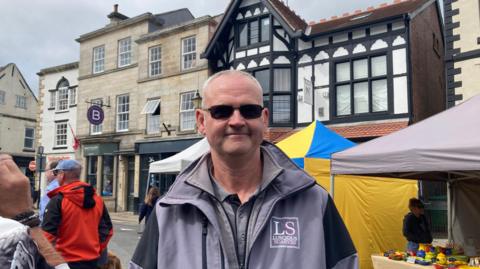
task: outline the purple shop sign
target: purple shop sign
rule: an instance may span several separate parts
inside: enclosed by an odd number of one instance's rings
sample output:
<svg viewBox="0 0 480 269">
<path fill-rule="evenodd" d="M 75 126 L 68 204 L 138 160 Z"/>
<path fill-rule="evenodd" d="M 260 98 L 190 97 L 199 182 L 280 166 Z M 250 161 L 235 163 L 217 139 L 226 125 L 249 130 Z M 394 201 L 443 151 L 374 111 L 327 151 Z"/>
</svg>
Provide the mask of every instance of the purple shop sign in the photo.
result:
<svg viewBox="0 0 480 269">
<path fill-rule="evenodd" d="M 95 105 L 93 105 L 88 109 L 87 114 L 88 121 L 92 124 L 95 125 L 103 124 L 102 123 L 104 119 L 104 113 L 103 109 L 99 106 Z"/>
</svg>

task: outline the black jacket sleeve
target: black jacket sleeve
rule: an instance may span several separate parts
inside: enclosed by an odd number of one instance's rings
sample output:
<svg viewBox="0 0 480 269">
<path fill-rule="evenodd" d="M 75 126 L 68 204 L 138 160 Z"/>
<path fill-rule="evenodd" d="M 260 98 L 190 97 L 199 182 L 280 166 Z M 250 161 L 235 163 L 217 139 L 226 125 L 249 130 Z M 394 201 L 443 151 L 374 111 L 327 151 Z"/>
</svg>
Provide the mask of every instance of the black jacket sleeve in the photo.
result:
<svg viewBox="0 0 480 269">
<path fill-rule="evenodd" d="M 98 227 L 99 237 L 102 250 L 103 249 L 105 249 L 108 243 L 108 242 L 113 234 L 113 226 L 106 206 L 103 203 L 103 211 L 101 219 Z"/>
<path fill-rule="evenodd" d="M 46 207 L 43 220 L 41 226 L 43 230 L 49 234 L 47 237 L 51 243 L 57 235 L 58 229 L 60 225 L 62 219 L 62 215 L 61 211 L 63 196 L 62 194 L 59 194 L 50 199 L 50 200 Z"/>
<path fill-rule="evenodd" d="M 325 240 L 325 244 L 326 268 L 334 268 L 337 263 L 356 254 L 356 250 L 346 227 L 333 201 L 329 195 L 323 219 L 324 232 Z"/>
<path fill-rule="evenodd" d="M 129 268 L 157 269 L 158 247 L 159 233 L 156 212 L 154 209 L 145 225 L 145 229 L 139 242 L 136 247 L 131 262 L 130 260 Z"/>
</svg>

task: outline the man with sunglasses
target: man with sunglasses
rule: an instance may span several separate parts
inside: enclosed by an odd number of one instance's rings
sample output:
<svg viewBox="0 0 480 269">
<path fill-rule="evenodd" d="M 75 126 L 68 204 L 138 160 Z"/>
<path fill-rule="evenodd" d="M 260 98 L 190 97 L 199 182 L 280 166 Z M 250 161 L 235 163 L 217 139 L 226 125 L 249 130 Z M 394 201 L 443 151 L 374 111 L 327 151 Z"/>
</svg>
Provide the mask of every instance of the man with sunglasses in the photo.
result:
<svg viewBox="0 0 480 269">
<path fill-rule="evenodd" d="M 275 146 L 262 140 L 268 124 L 269 110 L 263 107 L 263 94 L 259 82 L 248 73 L 230 70 L 217 73 L 206 81 L 203 88 L 203 106 L 195 112 L 199 132 L 207 137 L 211 150 L 180 173 L 168 193 L 158 201 L 128 268 L 203 268 L 300 268 L 304 269 L 357 268 L 357 254 L 346 228 L 328 193 Z"/>
</svg>

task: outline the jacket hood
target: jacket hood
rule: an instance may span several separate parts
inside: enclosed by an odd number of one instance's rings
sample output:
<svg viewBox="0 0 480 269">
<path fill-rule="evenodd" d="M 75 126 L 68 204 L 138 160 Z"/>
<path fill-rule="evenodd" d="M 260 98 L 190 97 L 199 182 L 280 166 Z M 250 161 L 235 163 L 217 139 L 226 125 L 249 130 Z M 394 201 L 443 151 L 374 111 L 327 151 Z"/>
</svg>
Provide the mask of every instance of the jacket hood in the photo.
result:
<svg viewBox="0 0 480 269">
<path fill-rule="evenodd" d="M 83 182 L 77 181 L 72 183 L 65 185 L 50 191 L 47 195 L 51 198 L 59 194 L 63 195 L 63 199 L 67 199 L 69 200 L 78 206 L 84 208 L 93 208 L 96 204 L 93 196 L 95 193 L 95 189 L 90 185 Z"/>
<path fill-rule="evenodd" d="M 299 169 L 297 165 L 276 146 L 265 140 L 261 146 L 262 153 L 265 159 L 269 159 L 270 164 L 267 170 L 264 165 L 264 173 L 263 177 L 275 177 L 271 183 L 277 192 L 281 195 L 287 195 L 290 193 L 306 187 L 312 186 L 315 182 L 303 169 Z M 206 163 L 210 155 L 209 151 L 188 166 L 180 173 L 172 186 L 165 196 L 160 199 L 160 203 L 172 204 L 195 203 L 203 193 L 202 188 L 199 187 L 199 179 L 209 177 Z"/>
</svg>

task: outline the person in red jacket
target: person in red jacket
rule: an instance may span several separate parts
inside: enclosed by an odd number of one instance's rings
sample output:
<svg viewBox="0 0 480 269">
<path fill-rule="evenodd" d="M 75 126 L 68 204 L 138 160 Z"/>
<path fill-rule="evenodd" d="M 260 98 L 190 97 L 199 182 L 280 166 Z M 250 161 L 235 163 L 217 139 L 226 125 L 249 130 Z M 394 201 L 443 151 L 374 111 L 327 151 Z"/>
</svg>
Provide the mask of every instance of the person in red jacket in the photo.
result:
<svg viewBox="0 0 480 269">
<path fill-rule="evenodd" d="M 61 160 L 54 171 L 61 186 L 47 194 L 51 199 L 46 208 L 42 228 L 47 238 L 55 247 L 67 262 L 71 269 L 95 268 L 101 253 L 107 246 L 110 239 L 113 234 L 112 223 L 108 212 L 101 198 L 95 193 L 95 189 L 90 185 L 79 180 L 82 168 L 79 162 L 72 160 Z"/>
</svg>

